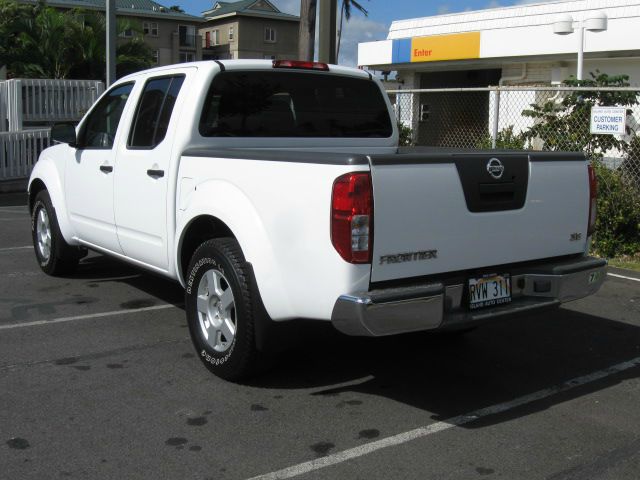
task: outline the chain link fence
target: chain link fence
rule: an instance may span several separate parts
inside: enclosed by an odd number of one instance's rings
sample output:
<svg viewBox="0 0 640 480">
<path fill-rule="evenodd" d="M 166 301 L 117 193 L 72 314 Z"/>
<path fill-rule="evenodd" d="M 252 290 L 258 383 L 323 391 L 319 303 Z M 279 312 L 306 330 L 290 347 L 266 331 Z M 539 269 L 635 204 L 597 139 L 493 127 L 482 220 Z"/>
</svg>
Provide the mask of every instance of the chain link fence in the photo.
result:
<svg viewBox="0 0 640 480">
<path fill-rule="evenodd" d="M 491 87 L 487 88 L 411 90 L 388 91 L 395 110 L 396 119 L 401 128 L 401 144 L 464 149 L 507 149 L 549 151 L 582 151 L 592 162 L 598 171 L 600 223 L 611 222 L 598 237 L 601 242 L 610 233 L 609 242 L 617 245 L 624 242 L 625 248 L 608 248 L 599 243 L 603 256 L 624 255 L 637 255 L 640 249 L 640 234 L 640 91 L 625 87 L 601 89 L 580 87 Z M 600 106 L 621 107 L 625 126 L 623 135 L 591 134 L 591 108 Z M 620 230 L 620 224 L 626 220 L 630 223 Z"/>
</svg>

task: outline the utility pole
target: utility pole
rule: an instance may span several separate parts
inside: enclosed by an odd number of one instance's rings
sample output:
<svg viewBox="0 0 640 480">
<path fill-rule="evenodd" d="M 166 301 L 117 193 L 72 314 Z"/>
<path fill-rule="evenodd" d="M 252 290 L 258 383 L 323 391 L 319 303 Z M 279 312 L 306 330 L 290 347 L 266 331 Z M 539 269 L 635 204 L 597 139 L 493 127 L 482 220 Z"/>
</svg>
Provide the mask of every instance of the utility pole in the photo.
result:
<svg viewBox="0 0 640 480">
<path fill-rule="evenodd" d="M 318 61 L 333 64 L 337 63 L 336 52 L 337 0 L 320 0 L 319 25 L 319 49 Z"/>
<path fill-rule="evenodd" d="M 298 57 L 300 60 L 313 61 L 314 57 L 315 30 L 316 18 L 316 6 L 317 0 L 301 0 L 301 5 L 299 31 Z"/>
<path fill-rule="evenodd" d="M 116 36 L 116 18 L 115 11 L 116 13 L 115 0 L 106 0 L 106 83 L 108 88 L 116 79 L 116 50 L 115 46 Z"/>
</svg>

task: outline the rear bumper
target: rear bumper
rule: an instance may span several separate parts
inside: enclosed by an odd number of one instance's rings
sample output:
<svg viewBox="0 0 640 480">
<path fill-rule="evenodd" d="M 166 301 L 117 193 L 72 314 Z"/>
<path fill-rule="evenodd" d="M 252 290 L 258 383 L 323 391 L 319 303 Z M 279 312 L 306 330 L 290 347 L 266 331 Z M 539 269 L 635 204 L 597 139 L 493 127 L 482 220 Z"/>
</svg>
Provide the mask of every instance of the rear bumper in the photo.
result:
<svg viewBox="0 0 640 480">
<path fill-rule="evenodd" d="M 512 302 L 506 305 L 478 310 L 469 310 L 465 305 L 465 283 L 447 284 L 440 282 L 343 295 L 335 303 L 331 320 L 336 329 L 348 335 L 365 336 L 382 336 L 424 330 L 460 328 L 503 316 L 532 312 L 588 296 L 598 291 L 606 277 L 606 260 L 585 256 L 577 259 L 537 264 L 533 266 L 511 269 Z"/>
</svg>

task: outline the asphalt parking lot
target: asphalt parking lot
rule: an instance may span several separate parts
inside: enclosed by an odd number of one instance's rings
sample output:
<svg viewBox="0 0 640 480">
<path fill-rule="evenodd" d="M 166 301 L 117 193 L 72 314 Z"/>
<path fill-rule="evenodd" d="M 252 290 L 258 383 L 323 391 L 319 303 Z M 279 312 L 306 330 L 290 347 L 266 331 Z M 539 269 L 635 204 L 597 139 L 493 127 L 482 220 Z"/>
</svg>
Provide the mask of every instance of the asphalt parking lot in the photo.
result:
<svg viewBox="0 0 640 480">
<path fill-rule="evenodd" d="M 180 286 L 94 253 L 82 261 L 78 273 L 70 278 L 52 278 L 40 273 L 32 250 L 27 209 L 20 198 L 0 206 L 0 479 L 246 479 L 250 478 L 355 479 L 638 479 L 640 469 L 640 282 L 633 273 L 614 270 L 598 295 L 549 313 L 488 325 L 458 339 L 424 334 L 370 340 L 344 337 L 322 327 L 295 350 L 281 355 L 274 368 L 246 385 L 230 384 L 211 376 L 196 357 L 187 334 Z"/>
</svg>

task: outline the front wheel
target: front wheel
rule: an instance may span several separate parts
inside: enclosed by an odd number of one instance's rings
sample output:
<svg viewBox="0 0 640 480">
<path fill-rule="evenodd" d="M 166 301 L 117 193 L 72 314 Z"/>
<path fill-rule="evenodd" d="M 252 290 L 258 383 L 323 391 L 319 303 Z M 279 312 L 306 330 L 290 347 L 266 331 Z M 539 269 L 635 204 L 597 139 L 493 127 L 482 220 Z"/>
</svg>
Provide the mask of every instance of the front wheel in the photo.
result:
<svg viewBox="0 0 640 480">
<path fill-rule="evenodd" d="M 37 194 L 33 205 L 31 222 L 32 236 L 36 257 L 41 268 L 46 273 L 54 276 L 72 273 L 76 268 L 82 255 L 79 249 L 71 246 L 66 242 L 60 231 L 56 215 L 49 194 L 45 189 Z"/>
<path fill-rule="evenodd" d="M 238 242 L 232 238 L 221 238 L 206 241 L 199 246 L 192 257 L 188 271 L 185 298 L 185 306 L 188 325 L 193 343 L 201 360 L 212 373 L 226 380 L 238 380 L 248 377 L 255 371 L 258 354 L 255 338 L 254 300 L 251 289 L 251 271 L 246 267 L 246 263 Z"/>
</svg>

